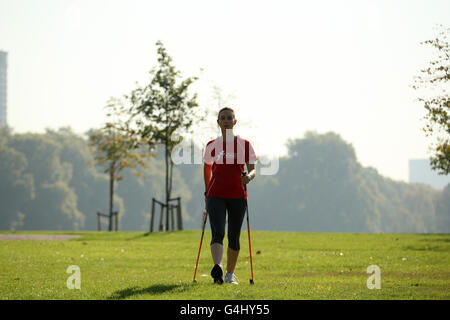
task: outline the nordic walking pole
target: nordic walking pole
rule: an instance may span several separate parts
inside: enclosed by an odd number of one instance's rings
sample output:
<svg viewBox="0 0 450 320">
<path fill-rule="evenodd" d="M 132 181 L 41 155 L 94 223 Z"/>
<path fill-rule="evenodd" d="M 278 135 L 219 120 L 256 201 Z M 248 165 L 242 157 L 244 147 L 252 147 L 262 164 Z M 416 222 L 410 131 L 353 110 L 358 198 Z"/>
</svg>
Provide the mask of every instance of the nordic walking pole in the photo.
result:
<svg viewBox="0 0 450 320">
<path fill-rule="evenodd" d="M 206 225 L 207 217 L 208 213 L 206 209 L 205 208 L 204 216 L 202 224 L 202 232 L 200 244 L 199 248 L 198 253 L 196 264 L 193 281 L 195 284 L 196 280 L 196 276 L 199 259 L 201 251 L 202 243 L 204 235 L 205 225 Z"/>
<path fill-rule="evenodd" d="M 249 247 L 250 259 L 251 275 L 250 284 L 253 285 L 254 283 L 253 269 L 252 262 L 251 243 L 250 229 L 249 222 L 248 204 L 247 193 L 247 188 L 246 184 L 244 184 L 244 188 L 246 195 L 246 204 L 247 222 L 248 235 Z M 243 172 L 243 176 L 245 176 L 247 172 Z"/>
</svg>

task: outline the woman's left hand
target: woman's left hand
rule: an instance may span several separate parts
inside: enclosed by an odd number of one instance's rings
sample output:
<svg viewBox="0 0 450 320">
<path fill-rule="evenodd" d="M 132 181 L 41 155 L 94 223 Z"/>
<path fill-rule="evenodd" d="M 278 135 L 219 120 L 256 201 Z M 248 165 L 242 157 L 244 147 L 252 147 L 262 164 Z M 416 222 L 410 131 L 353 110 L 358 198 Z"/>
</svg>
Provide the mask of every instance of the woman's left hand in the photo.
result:
<svg viewBox="0 0 450 320">
<path fill-rule="evenodd" d="M 242 182 L 244 185 L 249 183 L 251 180 L 250 176 L 248 174 L 244 176 L 242 176 Z"/>
</svg>

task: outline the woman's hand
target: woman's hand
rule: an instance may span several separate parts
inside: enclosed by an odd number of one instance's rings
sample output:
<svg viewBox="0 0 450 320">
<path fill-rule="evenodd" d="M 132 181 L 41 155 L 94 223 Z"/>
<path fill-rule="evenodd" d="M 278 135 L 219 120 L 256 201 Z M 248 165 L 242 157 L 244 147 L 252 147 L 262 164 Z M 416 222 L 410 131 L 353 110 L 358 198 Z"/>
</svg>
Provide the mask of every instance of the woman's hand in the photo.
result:
<svg viewBox="0 0 450 320">
<path fill-rule="evenodd" d="M 244 185 L 247 184 L 252 180 L 250 176 L 248 174 L 244 176 L 242 176 L 242 182 Z"/>
<path fill-rule="evenodd" d="M 245 185 L 249 183 L 250 181 L 254 179 L 256 175 L 256 171 L 255 166 L 254 164 L 247 163 L 247 167 L 249 171 L 248 173 L 242 176 L 241 175 L 242 183 Z M 244 171 L 243 174 L 245 173 Z"/>
</svg>

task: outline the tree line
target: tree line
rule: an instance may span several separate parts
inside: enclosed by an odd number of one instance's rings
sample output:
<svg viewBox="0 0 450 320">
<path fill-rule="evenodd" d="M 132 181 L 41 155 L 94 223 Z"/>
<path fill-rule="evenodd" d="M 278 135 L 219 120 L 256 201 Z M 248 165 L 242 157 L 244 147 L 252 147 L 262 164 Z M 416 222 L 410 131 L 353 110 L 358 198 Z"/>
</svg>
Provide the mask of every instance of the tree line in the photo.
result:
<svg viewBox="0 0 450 320">
<path fill-rule="evenodd" d="M 172 194 L 183 198 L 183 209 L 186 227 L 196 227 L 203 211 L 203 185 L 201 165 L 174 165 L 170 151 L 185 138 L 174 133 L 190 134 L 195 121 L 204 121 L 205 117 L 197 112 L 197 94 L 190 95 L 188 89 L 198 77 L 188 77 L 180 82 L 181 74 L 175 67 L 162 42 L 157 41 L 158 65 L 150 71 L 151 78 L 147 85 L 138 87 L 122 99 L 109 100 L 107 115 L 109 119 L 103 128 L 93 129 L 86 133 L 87 139 L 74 133 L 70 128 L 62 128 L 56 131 L 49 130 L 44 134 L 13 134 L 10 128 L 0 129 L 0 229 L 94 229 L 97 211 L 109 212 L 109 231 L 112 226 L 113 212 L 120 211 L 121 229 L 146 230 L 145 221 L 149 219 L 148 204 L 151 197 L 162 199 L 167 212 Z M 261 219 L 256 220 L 255 227 L 262 229 L 315 231 L 414 232 L 449 232 L 449 185 L 441 191 L 419 184 L 407 184 L 383 177 L 374 168 L 364 168 L 357 161 L 353 147 L 332 132 L 322 135 L 307 131 L 304 138 L 288 140 L 289 155 L 280 159 L 280 170 L 276 175 L 259 177 L 251 186 L 253 194 L 252 208 Z M 424 130 L 427 134 L 442 133 L 431 159 L 431 166 L 441 174 L 449 174 L 450 147 L 448 138 L 450 133 L 448 114 L 449 100 L 445 87 L 449 79 L 449 47 L 447 37 L 450 30 L 442 28 L 436 39 L 423 42 L 437 50 L 438 57 L 415 79 L 413 90 L 436 87 L 438 93 L 430 97 L 418 97 L 428 112 L 425 119 L 429 122 Z"/>
<path fill-rule="evenodd" d="M 307 132 L 303 137 L 287 141 L 288 155 L 279 159 L 279 172 L 270 176 L 259 175 L 249 186 L 249 209 L 252 216 L 252 227 L 261 230 L 277 230 L 323 232 L 385 232 L 448 233 L 450 229 L 450 183 L 442 190 L 436 190 L 424 184 L 412 184 L 396 181 L 382 176 L 374 168 L 362 166 L 357 160 L 353 146 L 333 132 L 322 134 Z M 75 133 L 69 128 L 47 131 L 43 134 L 32 133 L 18 134 L 5 127 L 0 132 L 0 230 L 97 230 L 96 211 L 107 212 L 109 205 L 109 193 L 110 179 L 104 168 L 96 164 L 93 155 L 89 148 L 88 134 L 82 136 Z M 120 230 L 149 231 L 151 197 L 163 198 L 165 193 L 165 152 L 163 148 L 155 148 L 156 157 L 149 158 L 147 167 L 136 168 L 142 175 L 131 174 L 131 170 L 124 170 L 123 178 L 114 190 L 114 206 L 119 213 Z M 173 194 L 182 198 L 184 224 L 186 229 L 199 229 L 204 208 L 203 193 L 204 189 L 202 164 L 183 164 L 173 166 Z"/>
</svg>

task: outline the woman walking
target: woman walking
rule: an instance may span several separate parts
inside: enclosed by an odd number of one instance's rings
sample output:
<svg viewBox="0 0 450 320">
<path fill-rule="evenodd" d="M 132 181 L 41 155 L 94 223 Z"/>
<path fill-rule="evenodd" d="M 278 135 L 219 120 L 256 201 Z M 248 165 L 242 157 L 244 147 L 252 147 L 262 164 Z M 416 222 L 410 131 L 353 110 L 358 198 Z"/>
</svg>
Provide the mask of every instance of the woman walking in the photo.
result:
<svg viewBox="0 0 450 320">
<path fill-rule="evenodd" d="M 225 282 L 238 285 L 237 279 L 234 273 L 240 249 L 240 233 L 246 210 L 246 203 L 247 194 L 243 186 L 254 179 L 256 174 L 255 165 L 257 158 L 252 146 L 249 141 L 234 135 L 233 129 L 237 122 L 233 109 L 227 107 L 219 110 L 217 122 L 223 134 L 216 139 L 209 141 L 205 149 L 204 164 L 205 200 L 207 211 L 209 216 L 212 235 L 211 246 L 211 253 L 214 265 L 211 271 L 211 275 L 215 283 L 221 284 Z M 228 212 L 228 241 L 226 274 L 224 280 L 222 263 L 223 251 L 223 241 L 225 234 L 226 215 Z M 243 175 L 246 164 L 248 173 Z"/>
</svg>

